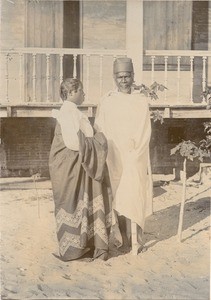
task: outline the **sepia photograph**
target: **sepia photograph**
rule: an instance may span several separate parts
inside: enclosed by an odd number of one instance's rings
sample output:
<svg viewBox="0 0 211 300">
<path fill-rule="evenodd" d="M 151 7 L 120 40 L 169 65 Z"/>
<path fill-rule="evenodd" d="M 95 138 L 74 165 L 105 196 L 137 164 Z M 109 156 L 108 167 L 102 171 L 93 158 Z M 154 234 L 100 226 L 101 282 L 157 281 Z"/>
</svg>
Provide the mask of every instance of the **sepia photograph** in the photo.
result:
<svg viewBox="0 0 211 300">
<path fill-rule="evenodd" d="M 211 299 L 210 286 L 211 139 L 211 0 L 0 0 L 0 183 L 0 300 L 56 299 L 155 300 L 207 300 Z"/>
</svg>

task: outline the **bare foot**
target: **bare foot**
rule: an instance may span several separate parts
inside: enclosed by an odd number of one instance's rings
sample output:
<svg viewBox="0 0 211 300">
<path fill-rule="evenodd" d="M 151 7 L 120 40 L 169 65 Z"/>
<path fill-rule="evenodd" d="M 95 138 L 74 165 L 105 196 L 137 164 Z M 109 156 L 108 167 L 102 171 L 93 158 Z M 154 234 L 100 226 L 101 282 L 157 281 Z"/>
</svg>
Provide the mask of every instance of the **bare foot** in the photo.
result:
<svg viewBox="0 0 211 300">
<path fill-rule="evenodd" d="M 140 246 L 138 249 L 138 254 L 141 253 L 143 253 L 147 251 L 147 246 L 141 245 Z"/>
</svg>

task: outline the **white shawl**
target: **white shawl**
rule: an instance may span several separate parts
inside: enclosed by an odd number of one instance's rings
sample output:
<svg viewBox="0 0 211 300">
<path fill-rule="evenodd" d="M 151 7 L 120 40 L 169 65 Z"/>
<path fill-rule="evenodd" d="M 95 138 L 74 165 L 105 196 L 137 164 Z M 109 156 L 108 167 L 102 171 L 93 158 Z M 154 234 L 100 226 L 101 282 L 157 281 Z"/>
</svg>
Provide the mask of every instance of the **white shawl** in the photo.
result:
<svg viewBox="0 0 211 300">
<path fill-rule="evenodd" d="M 152 213 L 152 182 L 149 177 L 149 145 L 151 133 L 151 127 L 148 103 L 148 99 L 144 96 L 137 92 L 130 94 L 125 94 L 118 92 L 113 92 L 103 98 L 98 110 L 95 122 L 96 128 L 104 133 L 108 141 L 108 155 L 107 160 L 114 199 L 113 208 L 118 214 L 123 215 L 143 228 L 144 224 L 145 218 Z"/>
</svg>

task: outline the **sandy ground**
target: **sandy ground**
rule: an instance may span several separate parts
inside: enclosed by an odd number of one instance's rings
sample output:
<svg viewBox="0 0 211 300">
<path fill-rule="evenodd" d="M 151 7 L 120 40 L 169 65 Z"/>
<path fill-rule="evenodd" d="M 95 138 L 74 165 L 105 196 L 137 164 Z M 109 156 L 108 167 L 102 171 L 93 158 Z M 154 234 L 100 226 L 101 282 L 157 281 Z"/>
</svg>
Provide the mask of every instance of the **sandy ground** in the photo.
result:
<svg viewBox="0 0 211 300">
<path fill-rule="evenodd" d="M 135 256 L 127 252 L 117 250 L 111 243 L 109 258 L 106 262 L 97 260 L 92 262 L 84 261 L 61 262 L 51 254 L 58 251 L 55 229 L 54 208 L 51 186 L 49 181 L 40 180 L 37 184 L 37 191 L 30 177 L 29 178 L 1 179 L 1 208 L 0 212 L 1 222 L 1 299 L 192 299 L 209 299 L 210 295 L 209 289 L 210 285 L 210 244 L 209 239 L 210 191 L 207 186 L 196 184 L 187 188 L 187 195 L 188 201 L 186 202 L 182 237 L 182 242 L 177 241 L 177 231 L 182 185 L 174 182 L 161 186 L 154 187 L 154 214 L 147 219 L 144 239 L 148 250 Z"/>
</svg>

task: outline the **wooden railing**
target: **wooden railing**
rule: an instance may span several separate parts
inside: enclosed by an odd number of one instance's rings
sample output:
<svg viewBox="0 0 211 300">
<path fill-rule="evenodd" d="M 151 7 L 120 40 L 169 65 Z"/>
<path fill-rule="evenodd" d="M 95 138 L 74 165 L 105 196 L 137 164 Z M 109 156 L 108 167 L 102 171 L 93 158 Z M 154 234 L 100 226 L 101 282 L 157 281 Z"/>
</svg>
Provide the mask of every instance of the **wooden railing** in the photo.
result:
<svg viewBox="0 0 211 300">
<path fill-rule="evenodd" d="M 59 103 L 59 86 L 64 76 L 78 77 L 83 81 L 86 98 L 86 102 L 89 103 L 97 104 L 100 97 L 114 87 L 112 75 L 112 69 L 113 61 L 116 57 L 127 55 L 126 50 L 63 49 L 59 48 L 19 48 L 15 49 L 5 49 L 1 51 L 1 103 L 54 103 Z M 168 89 L 158 95 L 159 97 L 157 104 L 187 104 L 198 105 L 205 104 L 205 100 L 201 96 L 211 78 L 208 78 L 208 71 L 211 67 L 210 63 L 211 57 L 211 51 L 185 51 L 177 50 L 173 51 L 165 50 L 146 50 L 144 54 L 143 79 L 144 84 L 149 85 L 155 81 L 164 84 Z"/>
<path fill-rule="evenodd" d="M 206 104 L 206 100 L 202 96 L 202 92 L 205 91 L 206 87 L 211 85 L 211 51 L 198 51 L 192 50 L 188 51 L 182 50 L 146 50 L 144 55 L 150 59 L 150 65 L 151 67 L 150 72 L 151 82 L 157 80 L 161 80 L 168 89 L 169 90 L 165 90 L 164 103 L 168 102 L 173 98 L 173 103 L 182 104 Z"/>
</svg>

